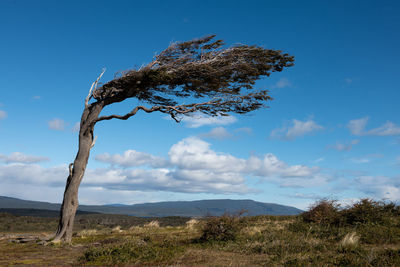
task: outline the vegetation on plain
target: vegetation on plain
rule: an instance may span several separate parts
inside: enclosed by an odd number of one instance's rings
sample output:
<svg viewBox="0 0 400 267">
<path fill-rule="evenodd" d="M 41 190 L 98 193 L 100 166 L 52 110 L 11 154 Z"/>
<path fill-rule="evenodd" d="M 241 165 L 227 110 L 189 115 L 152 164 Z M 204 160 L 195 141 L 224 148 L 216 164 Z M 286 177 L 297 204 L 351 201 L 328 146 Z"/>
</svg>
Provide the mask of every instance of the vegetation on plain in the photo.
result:
<svg viewBox="0 0 400 267">
<path fill-rule="evenodd" d="M 400 208 L 392 203 L 364 199 L 352 205 L 341 208 L 337 201 L 323 200 L 316 203 L 306 212 L 297 216 L 243 216 L 226 214 L 220 217 L 190 218 L 171 218 L 164 222 L 163 218 L 151 219 L 136 224 L 128 225 L 125 217 L 115 216 L 113 223 L 105 224 L 112 216 L 95 227 L 93 222 L 99 219 L 96 214 L 84 215 L 85 221 L 78 216 L 74 235 L 71 244 L 56 244 L 40 245 L 36 242 L 16 243 L 4 238 L 5 234 L 2 229 L 0 244 L 0 254 L 5 256 L 0 260 L 0 265 L 19 264 L 28 264 L 34 266 L 52 265 L 64 261 L 66 265 L 135 266 L 308 266 L 400 266 Z M 13 217 L 14 223 L 28 218 L 1 214 L 0 227 L 4 228 L 5 218 Z M 37 225 L 48 222 L 32 217 L 30 222 L 37 220 Z M 91 215 L 98 219 L 91 220 Z"/>
</svg>

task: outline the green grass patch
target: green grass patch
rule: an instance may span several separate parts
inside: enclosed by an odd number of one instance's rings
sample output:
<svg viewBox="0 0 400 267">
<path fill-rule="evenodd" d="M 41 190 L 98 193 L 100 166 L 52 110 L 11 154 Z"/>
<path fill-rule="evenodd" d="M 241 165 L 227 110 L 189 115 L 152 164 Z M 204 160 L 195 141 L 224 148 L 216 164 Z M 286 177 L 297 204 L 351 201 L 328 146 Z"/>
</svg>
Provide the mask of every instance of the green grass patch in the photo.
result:
<svg viewBox="0 0 400 267">
<path fill-rule="evenodd" d="M 106 247 L 92 248 L 88 249 L 79 260 L 81 264 L 111 264 L 130 263 L 134 264 L 147 263 L 168 263 L 178 255 L 184 252 L 184 247 L 168 242 L 157 243 L 143 241 L 141 242 L 128 242 L 121 244 Z"/>
</svg>

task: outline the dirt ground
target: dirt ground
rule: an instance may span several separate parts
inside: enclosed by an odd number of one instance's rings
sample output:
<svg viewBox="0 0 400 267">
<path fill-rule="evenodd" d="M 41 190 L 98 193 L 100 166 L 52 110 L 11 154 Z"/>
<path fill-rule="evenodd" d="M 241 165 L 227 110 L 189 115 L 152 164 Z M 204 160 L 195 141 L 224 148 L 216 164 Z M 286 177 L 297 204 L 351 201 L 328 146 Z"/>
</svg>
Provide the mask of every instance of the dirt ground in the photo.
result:
<svg viewBox="0 0 400 267">
<path fill-rule="evenodd" d="M 27 233 L 19 234 L 0 234 L 0 266 L 80 266 L 78 259 L 86 248 L 94 244 L 81 244 L 71 245 L 63 244 L 59 245 L 49 244 L 45 245 L 41 241 L 50 237 L 50 233 L 31 234 Z M 239 255 L 235 253 L 219 251 L 214 251 L 210 249 L 196 249 L 190 248 L 174 262 L 172 266 L 210 266 L 211 262 L 213 266 L 259 266 L 254 264 L 257 259 L 243 255 Z M 261 261 L 266 256 L 259 256 Z M 150 263 L 145 266 L 152 266 Z"/>
<path fill-rule="evenodd" d="M 82 245 L 73 246 L 63 245 L 44 245 L 42 241 L 50 237 L 50 233 L 40 233 L 30 234 L 24 233 L 22 234 L 15 233 L 11 234 L 0 234 L 0 266 L 70 266 L 76 264 L 76 260 L 82 253 Z"/>
</svg>

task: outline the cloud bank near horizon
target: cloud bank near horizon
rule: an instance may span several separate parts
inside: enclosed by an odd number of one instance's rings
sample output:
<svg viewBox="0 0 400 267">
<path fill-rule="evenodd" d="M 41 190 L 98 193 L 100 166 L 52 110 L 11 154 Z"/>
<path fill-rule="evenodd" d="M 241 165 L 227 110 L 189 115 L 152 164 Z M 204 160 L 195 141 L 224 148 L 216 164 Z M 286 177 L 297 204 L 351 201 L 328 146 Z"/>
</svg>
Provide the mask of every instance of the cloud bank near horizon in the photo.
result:
<svg viewBox="0 0 400 267">
<path fill-rule="evenodd" d="M 290 165 L 279 159 L 272 152 L 261 156 L 251 156 L 247 158 L 238 158 L 227 153 L 223 153 L 212 150 L 211 144 L 197 137 L 188 137 L 171 146 L 167 158 L 158 157 L 147 153 L 133 150 L 128 150 L 120 154 L 111 155 L 107 153 L 100 154 L 95 157 L 98 162 L 107 163 L 108 167 L 92 169 L 87 169 L 82 186 L 95 186 L 104 188 L 109 190 L 158 191 L 187 193 L 242 194 L 254 193 L 259 190 L 248 185 L 249 181 L 269 182 L 284 187 L 303 187 L 311 184 L 315 186 L 327 183 L 328 177 L 317 167 L 310 167 L 303 165 Z M 48 158 L 14 153 L 6 157 L 2 157 L 5 164 L 0 166 L 0 181 L 7 183 L 21 183 L 33 185 L 49 185 L 62 187 L 68 174 L 66 165 L 50 167 L 45 168 L 38 164 Z"/>
</svg>

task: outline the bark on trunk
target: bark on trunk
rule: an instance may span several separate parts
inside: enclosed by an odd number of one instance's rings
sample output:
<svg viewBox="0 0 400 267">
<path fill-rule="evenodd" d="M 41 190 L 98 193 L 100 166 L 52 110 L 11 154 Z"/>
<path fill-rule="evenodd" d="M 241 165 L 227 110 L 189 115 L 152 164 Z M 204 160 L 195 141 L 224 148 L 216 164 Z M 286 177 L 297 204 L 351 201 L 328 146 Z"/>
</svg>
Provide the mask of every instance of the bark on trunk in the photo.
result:
<svg viewBox="0 0 400 267">
<path fill-rule="evenodd" d="M 96 121 L 103 107 L 103 103 L 96 102 L 96 103 L 86 106 L 82 114 L 79 135 L 79 149 L 67 179 L 63 202 L 60 211 L 60 216 L 58 228 L 54 238 L 52 242 L 58 242 L 62 241 L 71 242 L 73 231 L 73 226 L 76 212 L 79 204 L 78 199 L 78 189 L 84 175 L 88 161 L 93 142 L 93 132 Z"/>
</svg>

